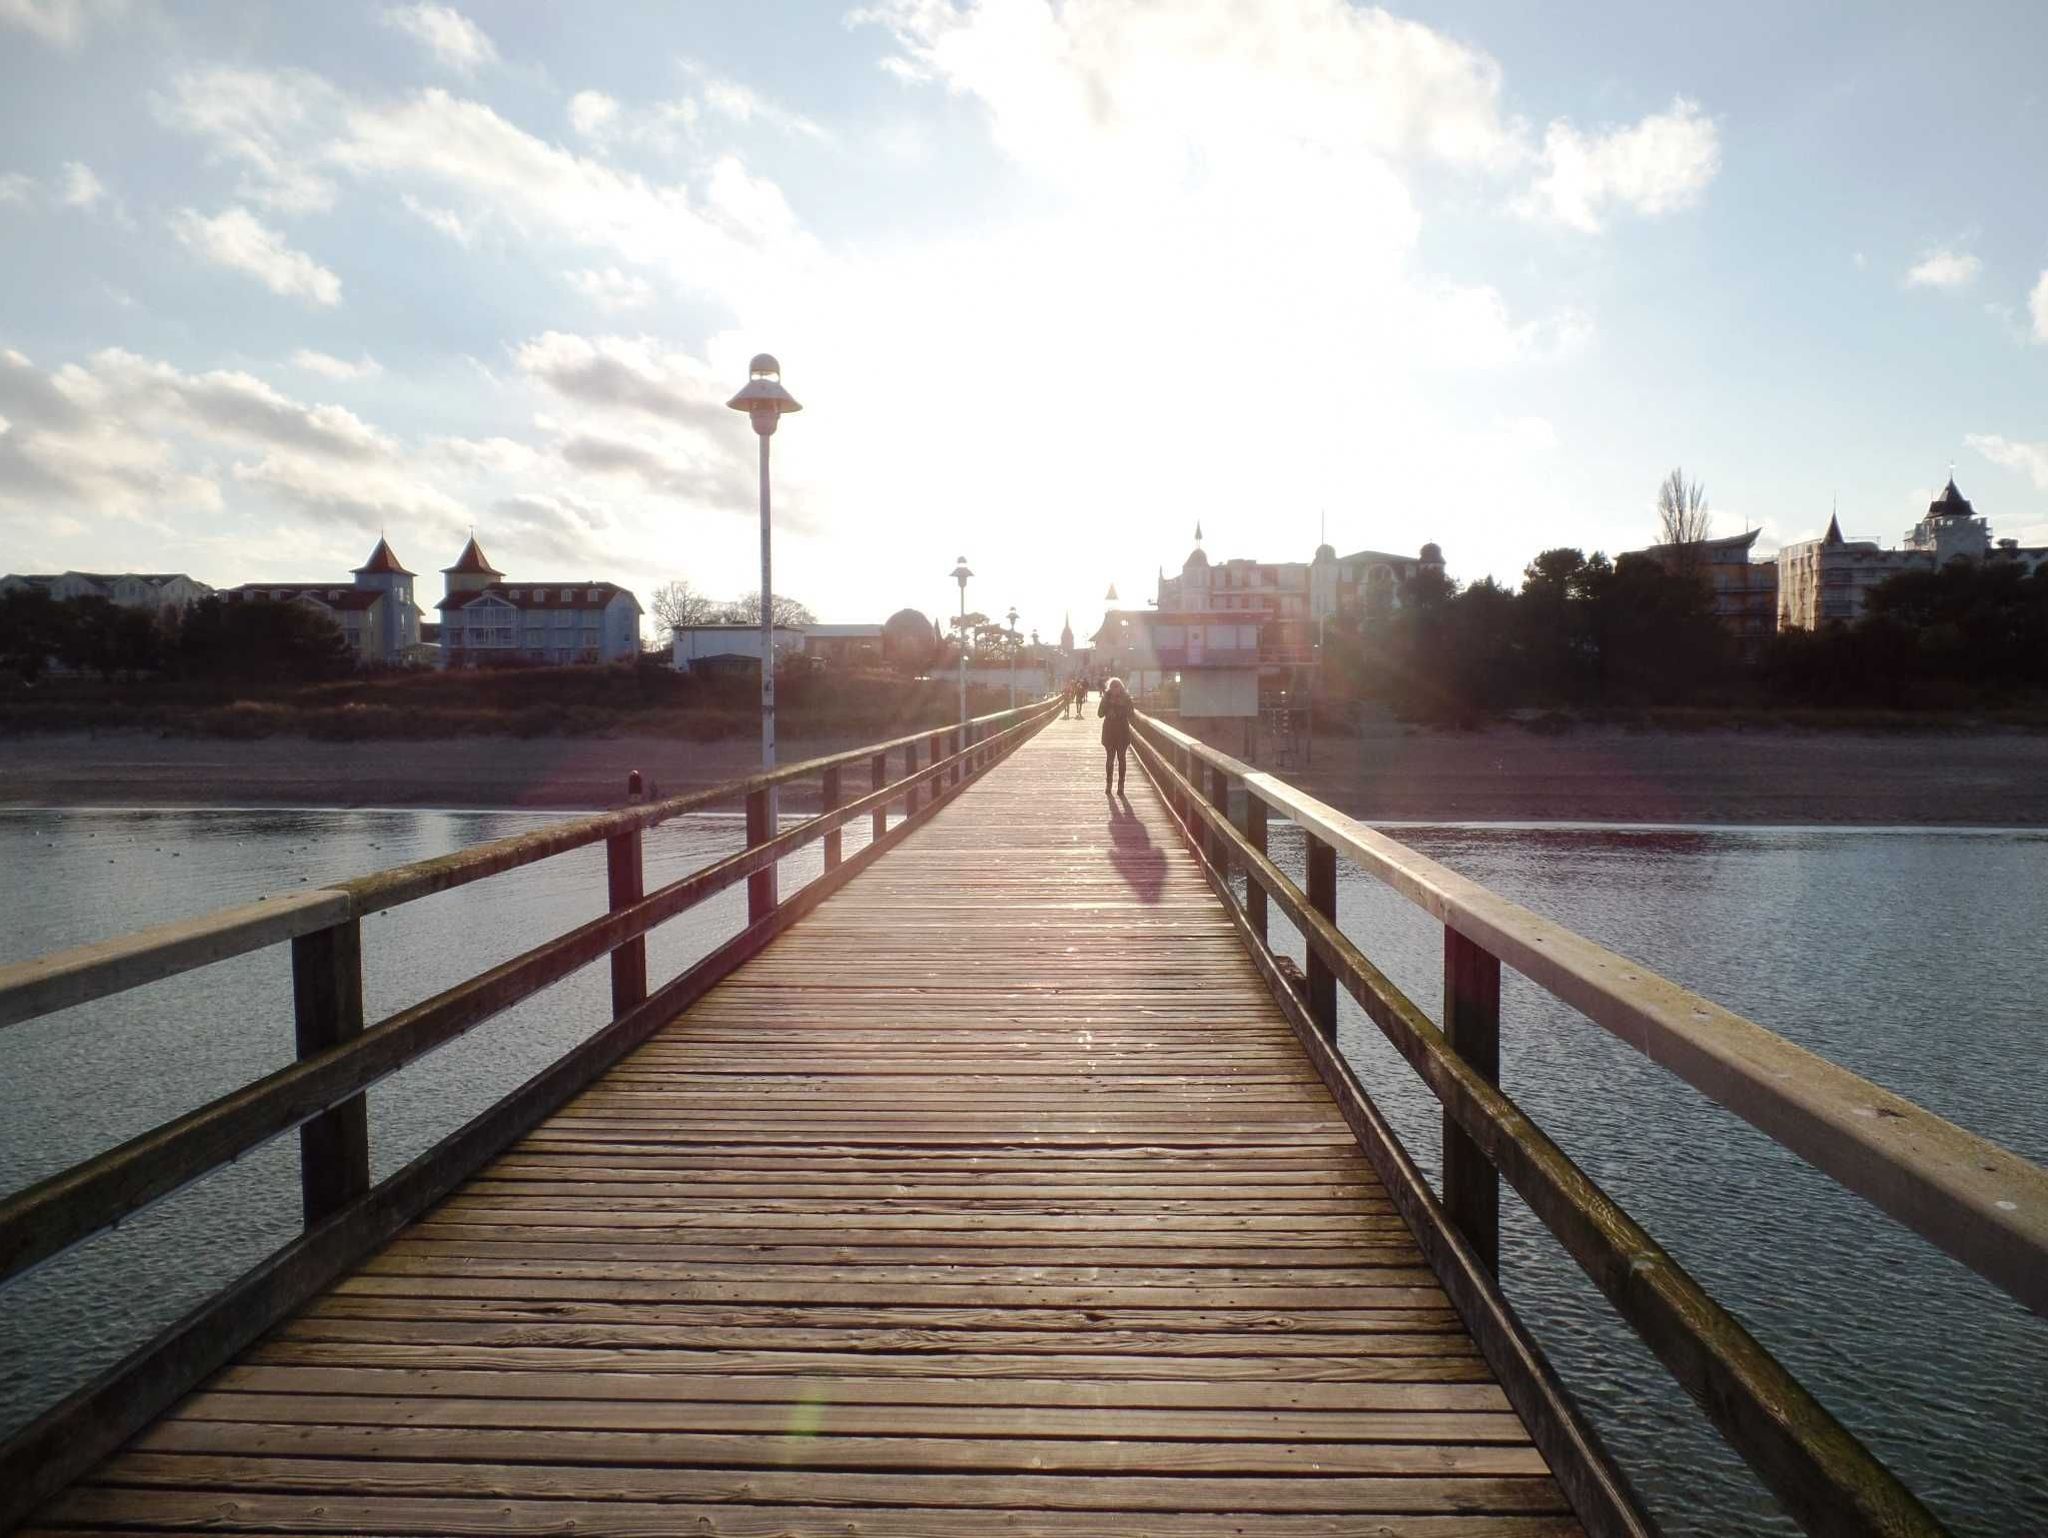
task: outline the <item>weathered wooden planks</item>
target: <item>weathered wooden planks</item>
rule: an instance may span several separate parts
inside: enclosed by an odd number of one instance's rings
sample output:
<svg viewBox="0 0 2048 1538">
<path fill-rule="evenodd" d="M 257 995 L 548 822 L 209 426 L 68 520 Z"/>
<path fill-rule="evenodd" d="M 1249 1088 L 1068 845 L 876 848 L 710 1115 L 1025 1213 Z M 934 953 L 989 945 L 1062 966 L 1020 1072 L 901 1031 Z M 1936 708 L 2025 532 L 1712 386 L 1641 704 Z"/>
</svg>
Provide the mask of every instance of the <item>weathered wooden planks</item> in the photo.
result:
<svg viewBox="0 0 2048 1538">
<path fill-rule="evenodd" d="M 1015 758 L 729 979 L 617 1069 L 37 1518 L 51 1529 L 432 1532 L 960 1533 L 996 1521 L 1009 1534 L 1392 1534 L 1554 1538 L 1577 1531 L 1563 1499 L 1150 793 L 1133 780 L 1128 806 L 1103 799 L 1092 723 L 1054 723 Z"/>
</svg>

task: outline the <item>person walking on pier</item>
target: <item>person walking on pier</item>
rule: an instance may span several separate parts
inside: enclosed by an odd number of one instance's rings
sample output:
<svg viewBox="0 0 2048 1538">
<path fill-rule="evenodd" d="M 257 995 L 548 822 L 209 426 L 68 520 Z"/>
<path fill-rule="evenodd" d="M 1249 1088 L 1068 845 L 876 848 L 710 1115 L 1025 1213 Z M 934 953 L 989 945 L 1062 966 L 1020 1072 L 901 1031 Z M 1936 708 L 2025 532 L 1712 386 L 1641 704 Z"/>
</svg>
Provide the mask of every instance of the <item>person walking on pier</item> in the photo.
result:
<svg viewBox="0 0 2048 1538">
<path fill-rule="evenodd" d="M 1105 793 L 1110 795 L 1112 775 L 1115 795 L 1123 796 L 1125 774 L 1134 704 L 1121 678 L 1111 677 L 1104 686 L 1097 714 L 1102 720 L 1101 740 L 1105 749 Z"/>
</svg>

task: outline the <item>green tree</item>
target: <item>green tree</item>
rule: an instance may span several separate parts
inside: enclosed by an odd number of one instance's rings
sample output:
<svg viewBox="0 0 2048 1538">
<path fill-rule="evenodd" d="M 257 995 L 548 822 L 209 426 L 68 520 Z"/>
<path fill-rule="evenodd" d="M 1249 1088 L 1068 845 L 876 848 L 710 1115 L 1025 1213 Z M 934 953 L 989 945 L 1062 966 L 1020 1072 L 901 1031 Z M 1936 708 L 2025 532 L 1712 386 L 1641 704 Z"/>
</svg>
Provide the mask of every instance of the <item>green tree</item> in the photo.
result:
<svg viewBox="0 0 2048 1538">
<path fill-rule="evenodd" d="M 355 657 L 340 629 L 329 616 L 306 603 L 294 601 L 239 600 L 211 597 L 187 607 L 174 655 L 177 666 L 184 676 L 244 683 L 277 684 L 320 681 L 345 676 L 355 668 Z"/>
</svg>

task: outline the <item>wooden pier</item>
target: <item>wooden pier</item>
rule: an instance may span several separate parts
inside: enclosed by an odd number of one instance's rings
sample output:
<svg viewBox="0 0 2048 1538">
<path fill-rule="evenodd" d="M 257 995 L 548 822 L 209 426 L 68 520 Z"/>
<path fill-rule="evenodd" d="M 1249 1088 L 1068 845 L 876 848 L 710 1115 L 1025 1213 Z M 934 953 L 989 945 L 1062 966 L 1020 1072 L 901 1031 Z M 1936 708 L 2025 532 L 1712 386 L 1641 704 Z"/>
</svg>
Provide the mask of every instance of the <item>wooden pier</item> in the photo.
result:
<svg viewBox="0 0 2048 1538">
<path fill-rule="evenodd" d="M 1034 708 L 777 773 L 822 777 L 824 814 L 775 832 L 764 779 L 725 788 L 750 806 L 746 850 L 649 894 L 640 881 L 639 829 L 716 797 L 684 798 L 0 971 L 0 1025 L 289 938 L 299 979 L 300 1063 L 0 1204 L 0 1277 L 17 1272 L 269 1137 L 300 1128 L 307 1234 L 0 1450 L 0 1523 L 35 1532 L 885 1535 L 1514 1538 L 1655 1531 L 1492 1280 L 1503 1175 L 1812 1532 L 1936 1534 L 1936 1520 L 1496 1089 L 1501 957 L 1689 1077 L 1709 1072 L 1657 1034 L 1741 1045 L 1759 1088 L 1721 1098 L 1851 1184 L 1882 1169 L 1874 1199 L 2023 1297 L 2039 1277 L 2044 1173 L 1653 976 L 1590 946 L 1150 719 L 1123 799 L 1104 795 L 1096 727 Z M 610 848 L 610 913 L 390 1020 L 363 1027 L 360 917 L 602 839 Z M 362 1089 L 550 980 L 610 955 L 614 1024 L 392 1178 L 368 1185 Z M 1334 926 L 1339 851 L 1445 919 L 1446 993 L 1440 1032 Z M 1337 987 L 1350 991 L 1446 1104 L 1444 1193 L 1430 1191 L 1333 1044 Z M 748 929 L 686 974 L 649 992 L 641 934 L 713 890 L 749 884 Z M 1802 1074 L 1800 1109 L 1827 1130 L 1854 1096 L 1888 1108 L 1829 1142 L 1767 1099 Z M 810 839 L 825 841 L 826 875 L 791 897 L 774 891 L 772 861 Z M 1269 811 L 1304 826 L 1306 890 L 1265 857 Z M 1310 950 L 1306 977 L 1265 945 L 1269 918 L 1294 923 Z M 873 816 L 875 842 L 841 860 L 841 828 Z M 870 790 L 845 792 L 841 771 L 865 767 Z"/>
</svg>

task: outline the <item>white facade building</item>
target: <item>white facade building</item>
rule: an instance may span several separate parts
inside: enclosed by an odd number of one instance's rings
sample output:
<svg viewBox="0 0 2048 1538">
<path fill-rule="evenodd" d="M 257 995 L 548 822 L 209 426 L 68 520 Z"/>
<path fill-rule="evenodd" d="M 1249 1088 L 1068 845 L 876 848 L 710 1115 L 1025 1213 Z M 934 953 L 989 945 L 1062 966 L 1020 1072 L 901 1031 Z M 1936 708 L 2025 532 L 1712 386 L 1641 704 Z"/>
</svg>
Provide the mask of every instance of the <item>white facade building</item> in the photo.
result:
<svg viewBox="0 0 2048 1538">
<path fill-rule="evenodd" d="M 562 665 L 630 660 L 639 654 L 641 607 L 633 593 L 609 582 L 511 581 L 488 561 L 473 535 L 454 565 L 444 570 L 445 594 L 439 602 L 439 664 L 447 669 L 517 662 Z"/>
<path fill-rule="evenodd" d="M 91 573 L 68 571 L 54 574 L 11 574 L 0 577 L 0 596 L 12 591 L 38 589 L 61 601 L 87 597 L 101 597 L 121 607 L 142 608 L 156 611 L 177 610 L 212 594 L 214 589 L 183 574 Z"/>
<path fill-rule="evenodd" d="M 678 671 L 688 671 L 699 663 L 721 659 L 753 659 L 757 664 L 761 654 L 761 628 L 758 624 L 715 623 L 674 627 L 672 634 L 672 661 Z M 804 653 L 806 649 L 806 631 L 795 627 L 775 626 L 773 645 L 778 664 L 788 657 Z"/>
<path fill-rule="evenodd" d="M 353 572 L 351 584 L 246 582 L 222 595 L 233 601 L 299 602 L 321 613 L 339 628 L 360 663 L 396 664 L 410 660 L 420 640 L 420 617 L 413 591 L 414 574 L 403 567 L 386 540 L 381 537 L 364 564 Z"/>
<path fill-rule="evenodd" d="M 1870 590 L 1892 576 L 1907 570 L 1937 570 L 1956 559 L 1990 562 L 2013 561 L 2029 572 L 2048 564 L 2048 547 L 2022 547 L 2013 539 L 1992 540 L 1987 519 L 1978 516 L 1951 478 L 1924 518 L 1906 533 L 1902 548 L 1885 550 L 1873 540 L 1846 540 L 1835 517 L 1823 538 L 1787 545 L 1779 551 L 1778 629 L 1815 629 L 1832 622 L 1850 623 L 1862 614 Z"/>
</svg>

